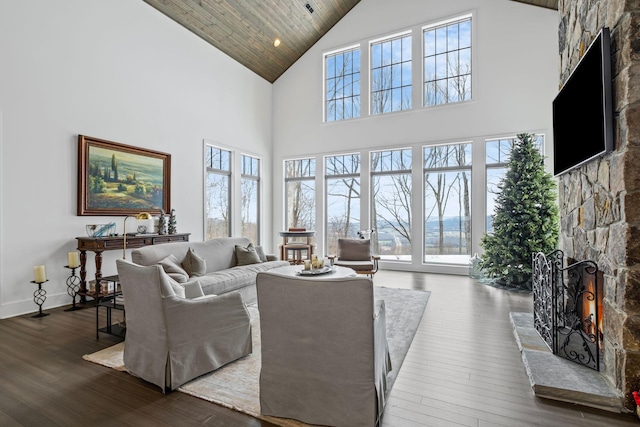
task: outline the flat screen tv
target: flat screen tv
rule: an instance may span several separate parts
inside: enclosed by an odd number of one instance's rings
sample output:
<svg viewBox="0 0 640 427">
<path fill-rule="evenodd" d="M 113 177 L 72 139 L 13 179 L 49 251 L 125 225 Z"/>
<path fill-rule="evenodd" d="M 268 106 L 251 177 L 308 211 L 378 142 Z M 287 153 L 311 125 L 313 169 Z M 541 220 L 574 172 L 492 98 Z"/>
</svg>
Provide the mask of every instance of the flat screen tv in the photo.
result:
<svg viewBox="0 0 640 427">
<path fill-rule="evenodd" d="M 604 26 L 593 41 L 553 101 L 554 176 L 560 175 L 614 149 L 610 36 L 609 29 Z"/>
</svg>

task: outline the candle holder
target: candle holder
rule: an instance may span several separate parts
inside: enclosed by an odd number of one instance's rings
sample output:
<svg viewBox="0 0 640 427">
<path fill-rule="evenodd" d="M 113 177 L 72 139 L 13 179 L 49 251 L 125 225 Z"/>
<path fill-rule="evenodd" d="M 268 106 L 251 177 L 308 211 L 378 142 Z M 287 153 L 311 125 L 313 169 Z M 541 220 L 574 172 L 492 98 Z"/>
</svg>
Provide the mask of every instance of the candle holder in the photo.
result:
<svg viewBox="0 0 640 427">
<path fill-rule="evenodd" d="M 77 267 L 71 267 L 67 265 L 65 268 L 71 269 L 71 275 L 67 278 L 66 282 L 67 290 L 68 295 L 72 297 L 72 307 L 64 310 L 65 311 L 73 311 L 82 309 L 84 307 L 76 306 L 76 297 L 78 293 L 80 286 L 80 279 L 75 273 Z"/>
<path fill-rule="evenodd" d="M 36 318 L 48 316 L 50 313 L 43 313 L 42 308 L 43 303 L 46 299 L 46 290 L 42 289 L 42 284 L 48 281 L 47 279 L 43 282 L 30 281 L 38 285 L 38 289 L 33 293 L 34 298 L 34 302 L 39 306 L 39 310 L 38 314 L 31 316 L 32 318 Z"/>
</svg>

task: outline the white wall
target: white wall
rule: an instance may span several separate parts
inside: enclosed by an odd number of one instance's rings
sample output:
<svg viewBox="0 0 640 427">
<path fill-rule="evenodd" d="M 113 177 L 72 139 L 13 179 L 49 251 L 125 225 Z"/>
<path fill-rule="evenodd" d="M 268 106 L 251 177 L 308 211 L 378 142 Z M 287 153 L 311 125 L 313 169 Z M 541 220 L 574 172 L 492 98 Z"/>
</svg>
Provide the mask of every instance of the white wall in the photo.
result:
<svg viewBox="0 0 640 427">
<path fill-rule="evenodd" d="M 127 0 L 34 0 L 28 1 L 0 0 L 0 299 L 0 318 L 37 310 L 32 298 L 33 265 L 46 264 L 49 281 L 44 286 L 48 294 L 43 309 L 72 302 L 66 292 L 67 252 L 75 248 L 75 237 L 85 235 L 85 224 L 115 220 L 121 233 L 123 218 L 76 216 L 77 135 L 81 134 L 165 152 L 172 154 L 172 207 L 176 208 L 179 232 L 192 232 L 191 240 L 203 240 L 203 139 L 212 141 L 260 156 L 270 165 L 272 85 L 243 67 L 143 2 Z M 115 274 L 115 259 L 122 254 L 118 251 L 104 252 L 103 274 Z M 262 181 L 266 192 L 262 199 L 265 211 L 270 212 L 271 178 L 267 167 Z M 88 279 L 94 276 L 93 255 L 89 253 Z M 270 224 L 264 226 L 265 237 L 271 235 Z"/>
<path fill-rule="evenodd" d="M 363 0 L 284 74 L 275 82 L 273 92 L 273 152 L 274 205 L 273 228 L 283 227 L 283 190 L 282 161 L 286 158 L 386 147 L 417 146 L 444 142 L 473 140 L 475 152 L 483 149 L 485 137 L 513 136 L 521 132 L 544 132 L 548 148 L 552 141 L 551 102 L 557 91 L 558 84 L 557 11 L 550 10 L 505 0 L 461 0 L 449 1 L 427 0 Z M 467 13 L 473 13 L 473 101 L 427 109 L 418 107 L 411 111 L 322 124 L 323 102 L 322 83 L 323 53 L 358 43 L 366 50 L 370 40 L 414 27 L 414 49 L 422 26 Z M 474 197 L 482 202 L 472 205 L 476 212 L 484 207 L 484 186 L 475 185 Z M 474 233 L 475 248 L 482 234 L 477 226 Z M 366 115 L 368 99 L 361 99 L 362 112 Z M 414 261 L 413 269 L 423 269 L 419 261 Z M 414 62 L 419 77 L 423 66 Z M 421 216 L 418 203 L 413 218 Z M 317 163 L 317 170 L 322 171 L 321 163 Z"/>
</svg>

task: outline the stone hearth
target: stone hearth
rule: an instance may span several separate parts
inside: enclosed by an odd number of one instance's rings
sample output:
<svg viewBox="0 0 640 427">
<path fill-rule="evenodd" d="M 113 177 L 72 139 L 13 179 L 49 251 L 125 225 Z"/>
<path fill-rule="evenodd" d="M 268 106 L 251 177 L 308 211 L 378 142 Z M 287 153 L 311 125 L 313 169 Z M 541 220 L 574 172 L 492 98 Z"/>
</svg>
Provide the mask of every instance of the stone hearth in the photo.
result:
<svg viewBox="0 0 640 427">
<path fill-rule="evenodd" d="M 622 398 L 616 389 L 602 373 L 554 355 L 533 326 L 533 315 L 529 313 L 511 313 L 510 317 L 514 332 L 531 385 L 535 395 L 539 397 L 562 401 L 605 410 L 613 412 L 625 412 Z"/>
</svg>

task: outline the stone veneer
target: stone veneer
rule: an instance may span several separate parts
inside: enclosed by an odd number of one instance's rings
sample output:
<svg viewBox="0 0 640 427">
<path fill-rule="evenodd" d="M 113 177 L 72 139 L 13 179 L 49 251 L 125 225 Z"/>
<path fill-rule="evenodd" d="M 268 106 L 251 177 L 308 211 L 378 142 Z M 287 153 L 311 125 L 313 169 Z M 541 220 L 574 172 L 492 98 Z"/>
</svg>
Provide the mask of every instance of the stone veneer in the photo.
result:
<svg viewBox="0 0 640 427">
<path fill-rule="evenodd" d="M 596 261 L 604 274 L 604 374 L 624 397 L 626 407 L 631 410 L 636 409 L 629 392 L 640 389 L 640 0 L 558 0 L 559 21 L 560 83 L 564 82 L 602 26 L 607 26 L 611 30 L 613 70 L 615 151 L 561 176 L 558 183 L 561 222 L 560 247 L 568 257 L 580 260 L 589 259 Z"/>
</svg>

